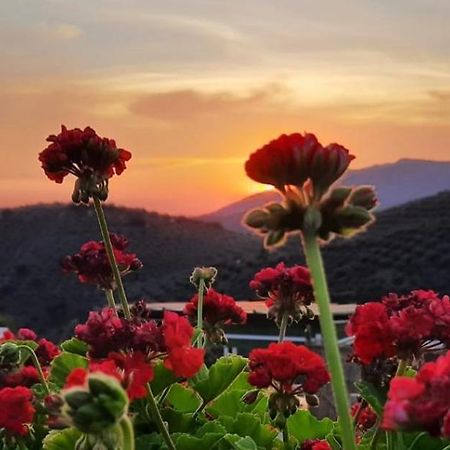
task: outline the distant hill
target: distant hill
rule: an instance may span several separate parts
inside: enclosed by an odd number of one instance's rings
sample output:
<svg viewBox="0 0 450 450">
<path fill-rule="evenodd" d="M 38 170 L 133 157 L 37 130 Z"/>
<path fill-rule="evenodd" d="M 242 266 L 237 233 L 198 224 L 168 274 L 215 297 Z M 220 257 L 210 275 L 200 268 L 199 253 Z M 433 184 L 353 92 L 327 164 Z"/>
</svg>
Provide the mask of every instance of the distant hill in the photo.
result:
<svg viewBox="0 0 450 450">
<path fill-rule="evenodd" d="M 58 261 L 65 255 L 77 251 L 82 243 L 90 239 L 100 239 L 93 208 L 57 205 L 40 205 L 32 207 L 0 210 L 0 234 L 2 238 L 2 247 L 0 255 L 0 316 L 10 316 L 18 326 L 30 326 L 53 337 L 68 335 L 75 322 L 84 319 L 89 309 L 104 304 L 103 294 L 94 287 L 80 285 L 73 276 L 61 274 Z M 219 225 L 204 223 L 180 217 L 171 217 L 134 209 L 107 207 L 106 211 L 112 231 L 124 233 L 131 239 L 130 250 L 136 252 L 145 264 L 141 272 L 125 277 L 125 285 L 130 301 L 143 297 L 160 301 L 184 301 L 194 293 L 188 279 L 194 265 L 214 265 L 220 270 L 216 288 L 240 299 L 254 298 L 247 285 L 254 273 L 262 267 L 284 260 L 289 264 L 302 263 L 298 238 L 292 238 L 286 246 L 272 253 L 263 250 L 260 238 L 225 230 Z M 337 240 L 325 249 L 325 262 L 328 270 L 333 300 L 341 303 L 360 302 L 378 297 L 394 290 L 402 292 L 417 288 L 432 288 L 440 292 L 450 292 L 450 192 L 444 192 L 437 195 L 378 213 L 377 223 L 366 233 L 352 240 Z"/>
<path fill-rule="evenodd" d="M 339 183 L 346 185 L 360 185 L 367 184 L 375 186 L 380 200 L 380 209 L 385 209 L 418 199 L 433 195 L 439 192 L 450 189 L 450 162 L 444 162 L 408 159 L 402 159 L 395 163 L 378 165 L 358 170 L 350 170 Z M 217 222 L 222 224 L 225 228 L 236 231 L 245 231 L 241 224 L 242 218 L 246 211 L 272 201 L 276 201 L 280 197 L 276 191 L 269 191 L 247 197 L 240 201 L 231 204 L 212 213 L 201 216 L 199 219 L 208 222 Z"/>
</svg>

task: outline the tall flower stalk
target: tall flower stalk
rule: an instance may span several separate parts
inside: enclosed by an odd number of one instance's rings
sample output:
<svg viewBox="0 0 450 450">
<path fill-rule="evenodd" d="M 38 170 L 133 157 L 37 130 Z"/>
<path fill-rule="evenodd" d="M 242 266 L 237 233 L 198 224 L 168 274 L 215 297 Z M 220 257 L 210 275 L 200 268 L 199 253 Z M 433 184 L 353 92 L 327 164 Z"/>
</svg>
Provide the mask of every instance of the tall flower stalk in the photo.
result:
<svg viewBox="0 0 450 450">
<path fill-rule="evenodd" d="M 314 135 L 296 133 L 289 135 L 283 135 L 254 152 L 247 161 L 245 167 L 248 176 L 259 183 L 274 185 L 284 197 L 283 203 L 270 203 L 261 208 L 250 211 L 244 219 L 247 225 L 264 236 L 265 247 L 281 246 L 285 241 L 287 236 L 294 233 L 301 233 L 304 252 L 311 275 L 315 298 L 319 311 L 319 318 L 327 361 L 331 376 L 333 390 L 341 431 L 341 436 L 344 450 L 352 450 L 356 449 L 348 395 L 336 333 L 330 306 L 330 297 L 318 240 L 326 242 L 336 235 L 348 237 L 364 229 L 373 219 L 370 210 L 377 204 L 372 188 L 365 186 L 354 188 L 330 188 L 343 175 L 354 157 L 346 148 L 336 143 L 323 147 Z"/>
<path fill-rule="evenodd" d="M 131 314 L 127 298 L 123 284 L 120 272 L 115 256 L 105 215 L 102 207 L 101 202 L 97 196 L 93 196 L 93 201 L 100 229 L 107 254 L 111 267 L 117 288 L 119 299 L 125 318 L 131 319 Z"/>
</svg>

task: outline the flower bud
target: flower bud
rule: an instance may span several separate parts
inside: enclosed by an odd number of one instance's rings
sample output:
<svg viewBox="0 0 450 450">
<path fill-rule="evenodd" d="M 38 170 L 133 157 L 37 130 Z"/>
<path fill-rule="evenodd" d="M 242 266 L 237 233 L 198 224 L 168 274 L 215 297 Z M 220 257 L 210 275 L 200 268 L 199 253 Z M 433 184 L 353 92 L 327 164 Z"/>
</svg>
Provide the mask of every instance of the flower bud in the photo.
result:
<svg viewBox="0 0 450 450">
<path fill-rule="evenodd" d="M 375 219 L 370 212 L 366 209 L 358 206 L 353 206 L 349 205 L 341 210 L 337 213 L 337 217 L 339 225 L 339 229 L 335 231 L 338 234 L 347 237 L 351 236 L 361 231 L 369 224 Z"/>
<path fill-rule="evenodd" d="M 378 203 L 378 198 L 377 200 L 375 189 L 371 186 L 359 186 L 353 190 L 349 199 L 349 203 L 355 206 L 361 207 L 367 210 L 370 210 L 376 207 Z"/>
<path fill-rule="evenodd" d="M 322 223 L 322 219 L 321 212 L 314 207 L 310 205 L 306 210 L 303 223 L 303 230 L 308 233 L 316 233 L 320 227 Z"/>
<path fill-rule="evenodd" d="M 18 346 L 14 343 L 10 342 L 6 342 L 0 346 L 0 367 L 5 368 L 10 368 L 14 367 L 18 365 L 20 360 L 20 351 Z"/>
<path fill-rule="evenodd" d="M 190 281 L 194 286 L 199 287 L 200 280 L 203 280 L 208 289 L 215 281 L 218 272 L 215 267 L 196 267 L 193 272 L 190 278 Z"/>
<path fill-rule="evenodd" d="M 248 392 L 242 397 L 242 401 L 247 404 L 254 404 L 257 399 L 259 392 L 259 390 L 253 390 Z"/>
<path fill-rule="evenodd" d="M 250 211 L 249 211 L 244 218 L 244 224 L 252 228 L 261 229 L 259 228 L 264 228 L 267 221 L 269 217 L 269 213 L 266 211 L 262 209 L 254 209 Z"/>
<path fill-rule="evenodd" d="M 305 394 L 305 399 L 307 403 L 310 407 L 315 407 L 319 406 L 319 398 L 317 395 L 309 394 Z"/>
<path fill-rule="evenodd" d="M 117 380 L 109 376 L 99 373 L 94 373 L 89 376 L 87 384 L 87 388 L 71 388 L 62 393 L 65 404 L 62 410 L 71 424 L 84 433 L 93 434 L 98 434 L 111 427 L 115 426 L 127 412 L 129 401 L 126 393 Z"/>
</svg>

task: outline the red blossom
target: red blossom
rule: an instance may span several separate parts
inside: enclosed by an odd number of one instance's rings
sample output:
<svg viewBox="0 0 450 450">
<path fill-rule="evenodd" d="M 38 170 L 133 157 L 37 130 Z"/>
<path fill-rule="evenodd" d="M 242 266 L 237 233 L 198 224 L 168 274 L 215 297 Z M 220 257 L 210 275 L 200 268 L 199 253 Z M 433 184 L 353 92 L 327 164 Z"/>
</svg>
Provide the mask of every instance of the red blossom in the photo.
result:
<svg viewBox="0 0 450 450">
<path fill-rule="evenodd" d="M 317 440 L 307 440 L 303 442 L 300 448 L 300 450 L 332 450 L 331 446 L 329 444 L 326 440 L 321 440 L 315 439 Z"/>
<path fill-rule="evenodd" d="M 377 420 L 377 416 L 373 409 L 368 405 L 362 407 L 360 402 L 359 402 L 352 405 L 351 412 L 352 416 L 357 418 L 356 426 L 364 431 L 368 430 L 374 426 Z"/>
<path fill-rule="evenodd" d="M 283 135 L 267 144 L 251 155 L 245 165 L 246 172 L 249 177 L 258 182 L 272 185 L 284 193 L 291 186 L 302 187 L 309 180 L 311 181 L 316 199 L 320 197 L 333 183 L 343 175 L 354 156 L 350 155 L 348 150 L 337 144 L 330 144 L 324 148 L 313 134 L 304 134 L 295 133 L 288 135 Z"/>
<path fill-rule="evenodd" d="M 61 264 L 63 269 L 67 273 L 72 272 L 77 274 L 78 278 L 81 283 L 93 284 L 103 289 L 115 289 L 116 285 L 111 267 L 103 241 L 89 241 L 82 245 L 80 251 L 74 255 L 65 257 Z M 110 235 L 116 260 L 122 277 L 141 268 L 142 263 L 135 254 L 124 251 L 128 244 L 128 240 L 123 236 L 112 233 Z"/>
<path fill-rule="evenodd" d="M 266 299 L 266 304 L 269 309 L 268 315 L 275 318 L 279 324 L 283 315 L 287 313 L 291 320 L 299 321 L 304 315 L 308 316 L 313 314 L 306 307 L 310 305 L 314 299 L 313 290 L 309 271 L 306 267 L 298 265 L 287 267 L 282 261 L 275 268 L 269 267 L 263 269 L 256 273 L 253 279 L 250 283 L 250 288 L 254 290 L 258 296 Z"/>
<path fill-rule="evenodd" d="M 388 400 L 385 406 L 382 425 L 384 429 L 391 430 L 426 431 L 433 435 L 441 435 L 445 437 L 450 437 L 448 426 L 448 416 L 450 412 L 450 351 L 433 362 L 426 363 L 420 370 L 415 378 L 403 377 L 397 377 L 392 380 L 388 394 Z"/>
<path fill-rule="evenodd" d="M 6 387 L 14 387 L 19 386 L 30 387 L 40 382 L 38 371 L 35 367 L 31 365 L 32 366 L 24 366 L 5 375 L 1 380 L 1 384 Z"/>
<path fill-rule="evenodd" d="M 248 379 L 249 383 L 259 388 L 269 387 L 271 385 L 278 391 L 282 393 L 295 393 L 304 392 L 310 394 L 314 394 L 325 384 L 330 380 L 324 361 L 319 355 L 311 351 L 304 346 L 297 346 L 290 342 L 284 342 L 279 344 L 271 343 L 267 349 L 256 349 L 252 350 L 249 356 L 249 363 L 250 373 Z"/>
<path fill-rule="evenodd" d="M 96 195 L 103 200 L 107 198 L 107 181 L 115 174 L 120 175 L 126 168 L 126 161 L 131 160 L 131 152 L 117 147 L 114 140 L 98 136 L 92 128 L 87 127 L 83 130 L 77 128 L 68 130 L 63 124 L 60 135 L 50 135 L 46 140 L 51 143 L 38 155 L 45 173 L 50 180 L 61 183 L 68 174 L 72 174 L 78 178 L 73 197 L 74 201 L 88 202 L 90 196 Z"/>
<path fill-rule="evenodd" d="M 148 363 L 144 354 L 140 352 L 135 352 L 131 354 L 112 353 L 108 355 L 108 359 L 98 361 L 91 361 L 89 365 L 89 369 L 81 368 L 76 368 L 66 377 L 65 389 L 77 386 L 85 386 L 89 373 L 101 372 L 118 380 L 127 392 L 130 401 L 143 398 L 147 395 L 147 385 L 153 378 L 153 370 L 150 364 Z"/>
<path fill-rule="evenodd" d="M 169 350 L 174 348 L 186 346 L 190 345 L 194 330 L 186 318 L 179 315 L 173 312 L 165 311 L 163 321 L 163 331 L 165 344 Z"/>
<path fill-rule="evenodd" d="M 38 341 L 38 347 L 35 351 L 38 358 L 41 364 L 45 366 L 49 365 L 54 358 L 60 354 L 59 348 L 52 342 L 44 338 L 43 338 Z"/>
<path fill-rule="evenodd" d="M 7 387 L 0 390 L 0 428 L 4 428 L 10 433 L 22 436 L 26 435 L 28 432 L 28 425 L 32 423 L 34 416 L 35 410 L 32 404 L 32 391 L 25 387 L 20 386 L 16 387 Z"/>
<path fill-rule="evenodd" d="M 181 347 L 175 347 L 170 350 L 167 357 L 165 358 L 164 363 L 165 367 L 172 371 L 177 376 L 183 378 L 189 378 L 195 375 L 203 365 L 205 352 L 203 349 L 194 348 L 189 346 L 183 346 Z"/>
<path fill-rule="evenodd" d="M 220 327 L 235 324 L 243 324 L 247 321 L 247 316 L 244 310 L 238 305 L 233 297 L 218 293 L 218 292 L 211 288 L 207 292 L 203 299 L 203 319 L 208 327 Z M 195 319 L 197 316 L 198 302 L 198 295 L 195 295 L 185 306 L 184 311 L 191 319 Z"/>
</svg>

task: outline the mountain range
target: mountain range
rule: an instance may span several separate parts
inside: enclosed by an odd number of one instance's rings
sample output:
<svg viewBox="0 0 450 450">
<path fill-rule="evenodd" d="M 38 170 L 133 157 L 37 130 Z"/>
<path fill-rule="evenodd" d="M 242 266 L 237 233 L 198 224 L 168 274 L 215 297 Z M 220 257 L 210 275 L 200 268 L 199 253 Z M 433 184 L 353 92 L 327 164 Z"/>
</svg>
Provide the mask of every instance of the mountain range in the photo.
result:
<svg viewBox="0 0 450 450">
<path fill-rule="evenodd" d="M 18 326 L 28 326 L 53 338 L 69 335 L 75 322 L 85 320 L 89 310 L 104 304 L 103 294 L 94 286 L 80 284 L 74 276 L 63 274 L 59 264 L 64 255 L 75 253 L 85 241 L 100 238 L 93 208 L 56 204 L 0 210 L 0 234 L 2 238 L 2 248 L 0 254 L 0 315 L 5 325 L 8 319 Z M 105 210 L 111 231 L 125 234 L 130 240 L 130 251 L 137 253 L 145 265 L 141 271 L 127 276 L 124 280 L 129 300 L 134 301 L 142 297 L 155 301 L 186 301 L 193 295 L 194 289 L 189 282 L 190 273 L 196 265 L 217 266 L 219 273 L 215 288 L 239 299 L 255 299 L 248 285 L 254 274 L 263 267 L 272 266 L 283 260 L 289 265 L 303 263 L 298 236 L 292 236 L 284 247 L 272 252 L 264 250 L 260 237 L 226 230 L 220 225 L 133 209 L 107 206 Z M 366 232 L 350 240 L 337 239 L 323 249 L 333 302 L 342 303 L 362 302 L 380 297 L 391 291 L 404 292 L 417 288 L 434 289 L 442 293 L 450 293 L 450 192 L 446 191 L 430 197 L 378 212 L 376 223 Z"/>
<path fill-rule="evenodd" d="M 432 161 L 413 159 L 402 159 L 394 163 L 378 165 L 358 170 L 350 170 L 338 183 L 344 185 L 375 185 L 380 203 L 379 209 L 384 209 L 403 204 L 410 201 L 422 198 L 450 189 L 450 161 Z M 243 216 L 248 210 L 280 199 L 280 195 L 275 191 L 268 191 L 247 197 L 209 214 L 203 215 L 199 219 L 208 222 L 216 222 L 231 230 L 241 232 L 245 231 L 241 223 Z"/>
</svg>

